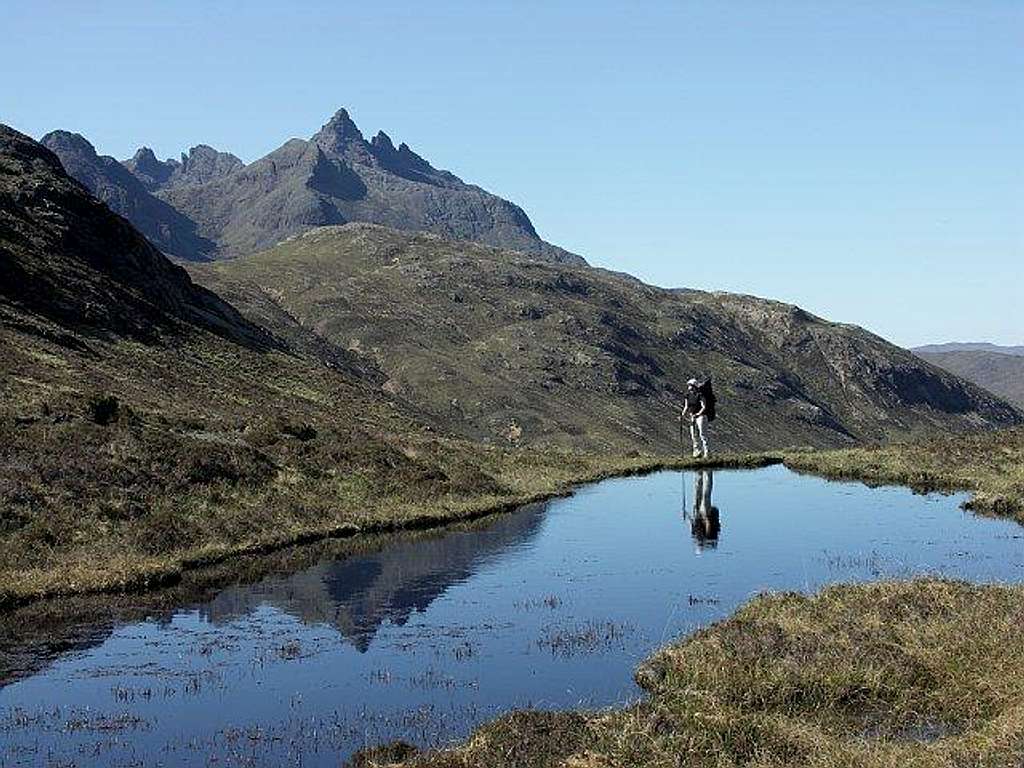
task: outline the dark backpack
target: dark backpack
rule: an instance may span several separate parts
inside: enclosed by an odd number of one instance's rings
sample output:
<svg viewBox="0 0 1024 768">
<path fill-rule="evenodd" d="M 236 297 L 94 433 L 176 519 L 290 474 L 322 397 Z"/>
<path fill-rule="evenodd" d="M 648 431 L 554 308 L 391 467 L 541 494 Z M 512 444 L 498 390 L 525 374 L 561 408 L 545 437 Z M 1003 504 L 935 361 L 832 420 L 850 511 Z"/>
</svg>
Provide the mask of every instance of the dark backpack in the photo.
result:
<svg viewBox="0 0 1024 768">
<path fill-rule="evenodd" d="M 712 386 L 713 385 L 710 377 L 697 387 L 705 401 L 705 414 L 710 422 L 714 421 L 716 417 L 716 398 Z"/>
</svg>

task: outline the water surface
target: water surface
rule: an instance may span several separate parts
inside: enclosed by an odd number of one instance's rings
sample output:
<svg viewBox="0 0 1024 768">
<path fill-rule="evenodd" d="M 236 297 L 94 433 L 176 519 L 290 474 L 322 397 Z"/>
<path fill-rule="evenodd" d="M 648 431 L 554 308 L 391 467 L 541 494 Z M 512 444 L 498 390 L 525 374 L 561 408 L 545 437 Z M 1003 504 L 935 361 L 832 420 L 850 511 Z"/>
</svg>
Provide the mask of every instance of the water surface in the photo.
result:
<svg viewBox="0 0 1024 768">
<path fill-rule="evenodd" d="M 396 538 L 381 551 L 319 562 L 305 569 L 226 587 L 211 598 L 120 625 L 110 621 L 90 642 L 38 660 L 27 675 L 0 688 L 0 766 L 271 765 L 334 766 L 358 747 L 399 738 L 430 746 L 463 736 L 481 722 L 514 707 L 561 708 L 618 704 L 640 696 L 631 673 L 653 649 L 731 612 L 760 590 L 815 590 L 826 583 L 936 574 L 978 581 L 1019 581 L 1024 575 L 1023 528 L 1012 522 L 978 518 L 958 509 L 963 496 L 917 496 L 904 489 L 832 483 L 774 467 L 755 471 L 673 472 L 607 481 L 546 505 L 534 505 L 476 527 Z"/>
</svg>

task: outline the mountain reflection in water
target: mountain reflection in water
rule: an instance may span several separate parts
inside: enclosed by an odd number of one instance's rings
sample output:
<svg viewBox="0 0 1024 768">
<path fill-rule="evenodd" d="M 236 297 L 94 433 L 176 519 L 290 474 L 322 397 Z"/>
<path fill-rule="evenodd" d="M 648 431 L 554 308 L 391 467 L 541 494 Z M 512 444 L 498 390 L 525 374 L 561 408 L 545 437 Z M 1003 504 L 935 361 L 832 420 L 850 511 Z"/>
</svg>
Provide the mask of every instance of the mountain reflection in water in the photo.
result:
<svg viewBox="0 0 1024 768">
<path fill-rule="evenodd" d="M 526 506 L 515 514 L 500 516 L 485 527 L 458 531 L 444 531 L 412 540 L 400 540 L 378 552 L 323 563 L 289 576 L 268 578 L 256 584 L 226 588 L 206 604 L 199 606 L 200 615 L 214 624 L 223 624 L 250 613 L 261 605 L 270 605 L 309 624 L 322 624 L 334 627 L 361 653 L 368 649 L 382 623 L 403 626 L 414 612 L 422 612 L 449 588 L 467 579 L 483 566 L 510 550 L 524 546 L 536 537 L 542 527 L 547 505 L 539 503 Z"/>
<path fill-rule="evenodd" d="M 563 499 L 447 529 L 361 537 L 271 553 L 195 574 L 196 581 L 163 593 L 85 598 L 75 602 L 74 625 L 56 632 L 48 622 L 51 606 L 27 607 L 0 622 L 0 670 L 16 681 L 0 688 L 0 767 L 31 768 L 40 764 L 194 766 L 256 764 L 335 768 L 360 747 L 400 739 L 428 748 L 463 738 L 477 725 L 511 709 L 602 708 L 638 698 L 632 672 L 654 649 L 727 615 L 760 590 L 815 590 L 825 584 L 933 574 L 976 581 L 1019 581 L 1024 570 L 1019 524 L 968 516 L 957 508 L 965 497 L 917 496 L 905 489 L 831 483 L 773 467 L 751 472 L 671 472 L 605 481 Z"/>
</svg>

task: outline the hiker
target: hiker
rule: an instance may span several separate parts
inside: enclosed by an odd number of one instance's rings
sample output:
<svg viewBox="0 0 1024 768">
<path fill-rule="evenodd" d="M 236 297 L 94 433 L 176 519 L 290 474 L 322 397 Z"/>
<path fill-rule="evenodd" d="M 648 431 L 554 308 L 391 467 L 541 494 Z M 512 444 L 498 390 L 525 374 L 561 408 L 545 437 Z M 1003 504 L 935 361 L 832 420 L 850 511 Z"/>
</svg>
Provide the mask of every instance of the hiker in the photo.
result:
<svg viewBox="0 0 1024 768">
<path fill-rule="evenodd" d="M 707 438 L 707 426 L 714 413 L 714 398 L 710 388 L 710 379 L 702 386 L 696 379 L 692 378 L 687 383 L 687 388 L 684 398 L 684 404 L 679 419 L 689 416 L 692 445 L 694 458 L 702 457 L 706 459 L 709 453 Z"/>
<path fill-rule="evenodd" d="M 695 474 L 694 495 L 694 514 L 691 524 L 691 533 L 696 544 L 698 553 L 704 549 L 717 547 L 719 535 L 721 528 L 719 509 L 712 504 L 713 472 L 705 468 Z"/>
</svg>

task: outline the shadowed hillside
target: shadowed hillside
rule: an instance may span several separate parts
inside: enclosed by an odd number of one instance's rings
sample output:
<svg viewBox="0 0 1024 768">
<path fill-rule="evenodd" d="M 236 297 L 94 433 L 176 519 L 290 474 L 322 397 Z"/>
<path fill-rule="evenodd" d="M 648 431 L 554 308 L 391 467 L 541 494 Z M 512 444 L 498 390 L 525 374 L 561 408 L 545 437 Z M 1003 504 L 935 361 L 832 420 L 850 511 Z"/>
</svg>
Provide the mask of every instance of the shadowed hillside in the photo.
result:
<svg viewBox="0 0 1024 768">
<path fill-rule="evenodd" d="M 57 156 L 67 173 L 82 184 L 113 211 L 127 219 L 156 246 L 164 252 L 185 260 L 204 260 L 212 256 L 216 249 L 216 243 L 196 233 L 197 224 L 167 203 L 152 195 L 133 174 L 112 157 L 98 155 L 92 145 L 82 136 L 64 131 L 55 131 L 44 136 L 41 143 Z"/>
<path fill-rule="evenodd" d="M 546 263 L 500 250 L 366 225 L 316 229 L 261 255 L 193 269 L 194 277 L 225 296 L 250 317 L 285 337 L 300 326 L 375 363 L 389 378 L 384 388 L 416 403 L 444 425 L 473 438 L 498 440 L 513 418 L 523 427 L 525 440 L 601 449 L 628 448 L 679 450 L 676 405 L 689 376 L 714 376 L 722 416 L 713 425 L 717 448 L 756 449 L 798 444 L 823 446 L 1018 423 L 1020 414 L 988 393 L 923 363 L 913 355 L 859 328 L 827 322 L 793 306 L 746 296 L 653 288 L 631 277 L 601 270 Z"/>
<path fill-rule="evenodd" d="M 266 346 L 274 343 L 269 334 L 243 319 L 235 309 L 204 288 L 194 285 L 184 269 L 173 265 L 125 221 L 95 199 L 81 185 L 66 176 L 57 155 L 13 129 L 0 125 L 0 277 L 1 312 L 23 311 L 39 315 L 79 331 L 151 339 L 161 331 L 174 331 L 185 322 L 249 345 Z"/>
<path fill-rule="evenodd" d="M 1005 353 L 983 349 L 966 349 L 964 350 L 936 351 L 914 350 L 917 355 L 931 363 L 967 380 L 975 383 L 1024 409 L 1024 353 Z"/>
</svg>

